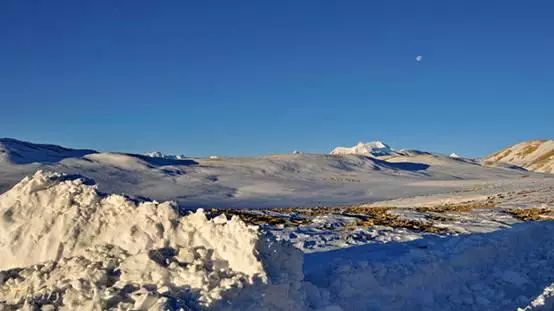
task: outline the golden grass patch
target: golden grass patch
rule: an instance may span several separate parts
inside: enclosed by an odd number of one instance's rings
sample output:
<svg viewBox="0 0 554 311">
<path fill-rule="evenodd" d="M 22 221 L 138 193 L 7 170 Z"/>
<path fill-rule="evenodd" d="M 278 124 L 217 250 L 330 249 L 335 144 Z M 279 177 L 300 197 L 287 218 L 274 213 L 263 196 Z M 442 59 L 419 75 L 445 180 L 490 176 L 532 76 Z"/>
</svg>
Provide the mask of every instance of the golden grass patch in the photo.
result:
<svg viewBox="0 0 554 311">
<path fill-rule="evenodd" d="M 472 202 L 466 202 L 454 204 L 444 204 L 432 206 L 417 207 L 415 210 L 418 212 L 425 213 L 429 212 L 438 213 L 461 212 L 467 212 L 471 211 L 475 209 L 488 209 L 496 207 L 495 203 L 491 200 L 486 201 Z"/>
<path fill-rule="evenodd" d="M 209 217 L 216 217 L 222 214 L 229 216 L 237 216 L 243 221 L 248 224 L 259 225 L 275 225 L 296 226 L 308 223 L 310 220 L 299 218 L 292 218 L 284 216 L 272 215 L 258 213 L 247 210 L 235 209 L 212 209 L 208 211 Z"/>
<path fill-rule="evenodd" d="M 527 208 L 525 209 L 518 208 L 512 209 L 506 211 L 514 217 L 520 220 L 525 221 L 551 220 L 554 220 L 554 210 L 545 208 Z"/>
</svg>

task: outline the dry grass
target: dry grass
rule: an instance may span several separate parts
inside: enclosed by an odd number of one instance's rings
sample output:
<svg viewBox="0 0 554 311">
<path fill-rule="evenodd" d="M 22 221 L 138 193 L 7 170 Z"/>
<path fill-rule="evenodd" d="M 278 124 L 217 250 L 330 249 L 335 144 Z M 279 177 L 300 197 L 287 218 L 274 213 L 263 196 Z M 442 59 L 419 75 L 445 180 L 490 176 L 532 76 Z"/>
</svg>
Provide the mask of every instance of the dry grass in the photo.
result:
<svg viewBox="0 0 554 311">
<path fill-rule="evenodd" d="M 520 220 L 525 221 L 551 220 L 554 220 L 554 210 L 545 208 L 528 208 L 524 209 L 511 209 L 506 211 L 514 217 Z"/>
<path fill-rule="evenodd" d="M 445 233 L 449 231 L 446 228 L 436 227 L 432 221 L 425 221 L 402 218 L 401 216 L 390 213 L 392 208 L 386 207 L 351 206 L 353 207 L 346 207 L 342 215 L 354 217 L 358 219 L 356 225 L 362 227 L 366 227 L 378 225 L 382 226 L 386 226 L 394 228 L 402 228 L 431 233 Z"/>
<path fill-rule="evenodd" d="M 313 208 L 279 208 L 270 210 L 277 213 L 294 214 L 301 215 L 307 217 L 314 217 L 340 213 L 341 207 L 315 207 Z"/>
<path fill-rule="evenodd" d="M 538 149 L 540 147 L 541 143 L 542 142 L 538 142 L 531 144 L 525 147 L 524 148 L 521 152 L 520 154 L 521 154 L 524 156 L 528 155 L 532 153 Z"/>
<path fill-rule="evenodd" d="M 426 221 L 403 218 L 390 212 L 393 208 L 385 207 L 372 207 L 360 205 L 352 206 L 330 207 L 302 208 L 278 208 L 269 210 L 278 215 L 271 215 L 237 209 L 216 210 L 212 210 L 210 214 L 214 217 L 222 213 L 229 215 L 236 215 L 247 223 L 258 225 L 264 224 L 273 225 L 296 226 L 308 224 L 312 222 L 313 218 L 320 216 L 333 215 L 337 215 L 351 217 L 356 219 L 356 221 L 347 225 L 342 229 L 347 230 L 358 228 L 376 226 L 385 226 L 395 228 L 401 228 L 432 233 L 446 233 L 448 230 L 444 228 L 436 227 L 432 221 Z M 297 216 L 291 218 L 291 214 Z"/>
<path fill-rule="evenodd" d="M 257 213 L 258 212 L 252 212 L 248 210 L 234 209 L 212 209 L 208 211 L 209 217 L 216 217 L 222 214 L 229 216 L 237 216 L 243 221 L 248 224 L 259 225 L 265 225 L 263 224 L 272 225 L 296 226 L 309 223 L 309 220 L 301 218 L 292 218 L 284 216 L 280 216 Z"/>
<path fill-rule="evenodd" d="M 461 212 L 467 212 L 471 211 L 475 209 L 486 209 L 495 208 L 496 206 L 492 199 L 486 201 L 472 202 L 467 202 L 455 204 L 444 204 L 433 206 L 427 206 L 415 208 L 417 212 L 425 213 L 429 212 L 438 213 Z"/>
<path fill-rule="evenodd" d="M 554 158 L 554 150 L 552 150 L 542 155 L 533 161 L 532 164 L 540 166 L 543 166 L 547 164 L 551 158 Z"/>
<path fill-rule="evenodd" d="M 491 209 L 496 207 L 495 197 L 491 196 L 487 200 L 419 207 L 414 210 L 424 216 L 423 220 L 406 218 L 393 212 L 397 208 L 376 206 L 358 205 L 331 207 L 301 208 L 279 208 L 263 211 L 244 209 L 215 209 L 208 211 L 210 216 L 214 217 L 224 213 L 229 216 L 236 215 L 248 224 L 278 226 L 296 226 L 312 224 L 315 217 L 335 215 L 350 217 L 356 220 L 338 230 L 347 230 L 375 226 L 385 226 L 395 228 L 402 228 L 417 231 L 440 234 L 449 232 L 449 228 L 444 228 L 436 225 L 437 222 L 447 222 L 455 220 L 455 214 L 471 212 L 476 209 Z M 524 221 L 550 219 L 554 219 L 554 210 L 543 208 L 531 208 L 529 209 L 513 209 L 505 211 L 514 217 Z"/>
</svg>

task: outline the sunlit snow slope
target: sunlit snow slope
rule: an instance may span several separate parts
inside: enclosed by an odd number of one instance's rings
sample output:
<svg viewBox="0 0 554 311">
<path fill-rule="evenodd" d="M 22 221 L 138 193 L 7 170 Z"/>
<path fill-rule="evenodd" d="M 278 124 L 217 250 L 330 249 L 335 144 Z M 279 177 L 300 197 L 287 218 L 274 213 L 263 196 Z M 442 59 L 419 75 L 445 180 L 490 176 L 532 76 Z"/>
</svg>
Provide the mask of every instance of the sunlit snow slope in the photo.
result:
<svg viewBox="0 0 554 311">
<path fill-rule="evenodd" d="M 488 165 L 492 165 L 500 163 L 506 163 L 520 166 L 528 170 L 533 171 L 547 173 L 554 173 L 554 140 L 532 140 L 516 144 L 493 154 L 484 159 L 484 163 Z"/>
</svg>

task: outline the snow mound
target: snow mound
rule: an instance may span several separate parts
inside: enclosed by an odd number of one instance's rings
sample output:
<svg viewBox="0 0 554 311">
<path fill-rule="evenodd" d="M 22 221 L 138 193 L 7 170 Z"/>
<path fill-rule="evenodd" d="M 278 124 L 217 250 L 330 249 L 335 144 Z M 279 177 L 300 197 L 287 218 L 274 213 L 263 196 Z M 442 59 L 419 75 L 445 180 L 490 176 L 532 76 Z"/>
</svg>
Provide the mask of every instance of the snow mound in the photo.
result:
<svg viewBox="0 0 554 311">
<path fill-rule="evenodd" d="M 17 164 L 44 163 L 53 163 L 58 162 L 66 158 L 77 157 L 81 157 L 88 154 L 97 153 L 93 150 L 88 150 L 70 149 L 55 145 L 45 144 L 36 144 L 8 138 L 0 138 L 0 161 Z"/>
<path fill-rule="evenodd" d="M 380 141 L 374 141 L 366 143 L 360 142 L 356 145 L 352 147 L 337 147 L 333 150 L 332 150 L 330 154 L 335 155 L 340 155 L 353 154 L 357 155 L 378 156 L 382 156 L 394 154 L 394 151 L 386 144 Z"/>
<path fill-rule="evenodd" d="M 519 143 L 504 149 L 493 154 L 484 159 L 484 163 L 488 165 L 495 165 L 502 163 L 517 165 L 531 171 L 546 173 L 554 173 L 554 140 L 532 140 Z"/>
<path fill-rule="evenodd" d="M 120 195 L 107 195 L 98 192 L 92 182 L 83 177 L 38 171 L 31 177 L 27 177 L 0 197 L 0 305 L 16 308 L 52 305 L 65 309 L 161 309 L 192 306 L 198 308 L 212 306 L 233 290 L 258 284 L 255 293 L 265 286 L 283 286 L 268 284 L 268 273 L 275 275 L 277 270 L 288 285 L 302 280 L 302 255 L 293 256 L 294 251 L 280 246 L 283 251 L 277 252 L 258 232 L 257 227 L 247 225 L 236 216 L 229 220 L 223 215 L 209 220 L 201 209 L 183 218 L 178 214 L 173 203 L 139 202 Z M 254 299 L 266 303 L 272 296 Z M 286 253 L 287 260 L 275 256 Z M 255 296 L 250 290 L 240 294 Z M 291 302 L 283 299 L 280 304 Z M 264 257 L 264 265 L 258 257 Z M 285 262 L 291 266 L 282 266 Z"/>
</svg>

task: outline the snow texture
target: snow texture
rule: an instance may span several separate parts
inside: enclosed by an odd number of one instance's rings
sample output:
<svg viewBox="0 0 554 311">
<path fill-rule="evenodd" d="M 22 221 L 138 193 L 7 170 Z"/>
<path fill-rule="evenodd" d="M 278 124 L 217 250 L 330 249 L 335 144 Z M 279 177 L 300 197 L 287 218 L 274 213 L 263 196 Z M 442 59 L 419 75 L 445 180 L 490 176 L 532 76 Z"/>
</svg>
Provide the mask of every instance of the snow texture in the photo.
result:
<svg viewBox="0 0 554 311">
<path fill-rule="evenodd" d="M 194 298 L 200 306 L 209 305 L 221 299 L 225 291 L 257 282 L 267 282 L 267 275 L 256 255 L 256 245 L 260 238 L 256 228 L 246 225 L 236 217 L 228 221 L 224 215 L 208 220 L 201 210 L 183 218 L 175 211 L 173 203 L 137 202 L 120 195 L 105 195 L 97 192 L 88 180 L 74 176 L 39 171 L 32 177 L 24 179 L 12 189 L 0 196 L 0 269 L 5 271 L 0 279 L 0 300 L 10 305 L 38 304 L 53 295 L 68 309 L 122 305 L 140 308 L 166 305 L 169 301 L 161 297 L 166 292 L 173 293 L 186 292 L 181 297 Z"/>
</svg>

